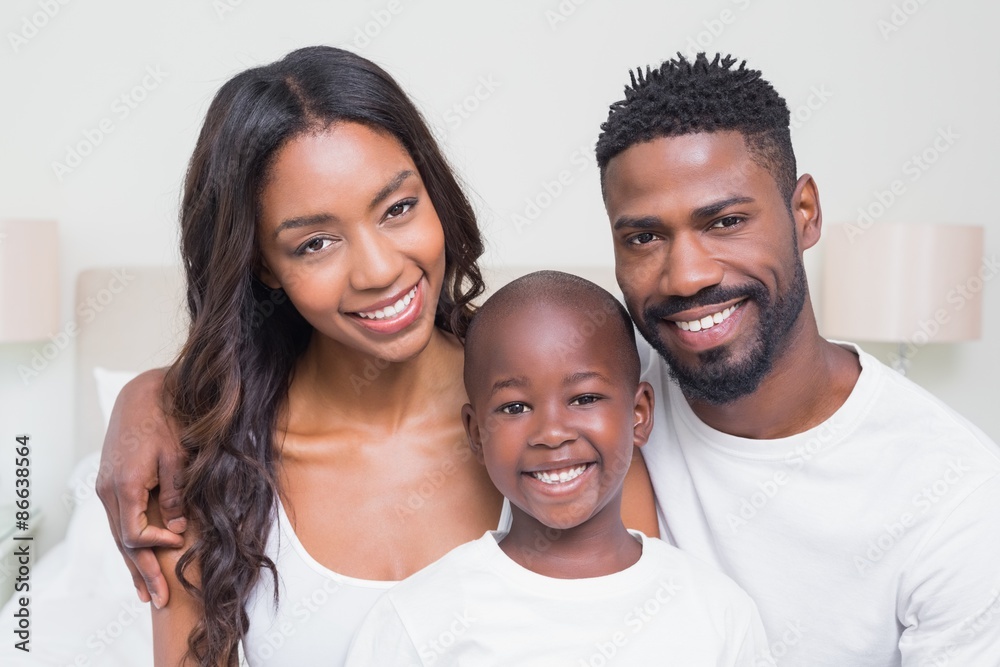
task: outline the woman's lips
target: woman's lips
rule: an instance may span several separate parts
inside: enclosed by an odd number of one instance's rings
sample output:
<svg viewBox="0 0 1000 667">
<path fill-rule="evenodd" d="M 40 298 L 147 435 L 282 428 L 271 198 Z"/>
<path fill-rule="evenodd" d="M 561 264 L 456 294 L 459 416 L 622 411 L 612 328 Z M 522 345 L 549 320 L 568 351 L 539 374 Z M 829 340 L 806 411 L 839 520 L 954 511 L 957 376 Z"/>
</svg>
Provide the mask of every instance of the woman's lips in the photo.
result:
<svg viewBox="0 0 1000 667">
<path fill-rule="evenodd" d="M 392 334 L 401 331 L 418 319 L 423 307 L 424 280 L 422 279 L 408 292 L 392 304 L 370 311 L 351 313 L 347 314 L 357 323 L 369 331 L 381 334 Z"/>
</svg>

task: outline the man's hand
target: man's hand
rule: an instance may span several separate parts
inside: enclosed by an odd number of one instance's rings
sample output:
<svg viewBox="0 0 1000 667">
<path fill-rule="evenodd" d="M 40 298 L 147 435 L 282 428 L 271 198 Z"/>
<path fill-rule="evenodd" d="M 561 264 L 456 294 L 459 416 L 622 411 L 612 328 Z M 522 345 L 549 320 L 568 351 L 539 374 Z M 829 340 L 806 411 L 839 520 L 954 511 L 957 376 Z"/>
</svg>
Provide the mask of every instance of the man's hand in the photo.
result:
<svg viewBox="0 0 1000 667">
<path fill-rule="evenodd" d="M 158 609 L 167 604 L 170 595 L 152 546 L 180 548 L 184 542 L 182 535 L 186 527 L 179 485 L 183 468 L 183 454 L 173 425 L 162 412 L 161 397 L 165 370 L 153 370 L 141 374 L 125 386 L 116 401 L 104 443 L 96 490 L 106 509 L 112 533 L 130 571 L 140 599 L 144 602 L 152 601 Z M 147 513 L 152 491 L 158 487 L 159 512 L 167 529 L 151 524 Z"/>
</svg>

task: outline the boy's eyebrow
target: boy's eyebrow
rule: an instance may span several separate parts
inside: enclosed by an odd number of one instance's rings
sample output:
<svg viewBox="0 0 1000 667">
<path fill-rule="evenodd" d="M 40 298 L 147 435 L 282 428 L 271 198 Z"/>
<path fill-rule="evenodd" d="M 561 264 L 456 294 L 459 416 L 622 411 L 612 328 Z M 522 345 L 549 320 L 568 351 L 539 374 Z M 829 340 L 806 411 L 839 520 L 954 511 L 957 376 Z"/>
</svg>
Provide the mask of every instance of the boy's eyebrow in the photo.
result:
<svg viewBox="0 0 1000 667">
<path fill-rule="evenodd" d="M 589 379 L 598 379 L 610 384 L 612 384 L 611 380 L 603 374 L 596 371 L 580 371 L 566 376 L 563 381 L 564 385 L 574 384 Z"/>
<path fill-rule="evenodd" d="M 522 388 L 528 386 L 529 383 L 526 377 L 522 376 L 516 376 L 497 380 L 493 385 L 490 394 L 491 397 L 499 391 L 503 389 L 514 387 L 515 388 Z"/>
</svg>

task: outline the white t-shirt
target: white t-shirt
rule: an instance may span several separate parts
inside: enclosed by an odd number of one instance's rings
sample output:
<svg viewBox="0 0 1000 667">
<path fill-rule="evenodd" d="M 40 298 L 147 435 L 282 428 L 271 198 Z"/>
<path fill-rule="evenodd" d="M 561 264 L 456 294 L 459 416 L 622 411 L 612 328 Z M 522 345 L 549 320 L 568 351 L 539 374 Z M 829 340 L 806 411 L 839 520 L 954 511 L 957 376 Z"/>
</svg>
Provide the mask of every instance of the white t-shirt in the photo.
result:
<svg viewBox="0 0 1000 667">
<path fill-rule="evenodd" d="M 643 452 L 657 497 L 661 536 L 688 552 L 717 566 L 743 587 L 758 604 L 776 662 L 792 667 L 901 666 L 1000 667 L 1000 450 L 987 436 L 925 391 L 852 345 L 843 345 L 859 355 L 863 372 L 846 402 L 827 422 L 802 434 L 775 440 L 744 439 L 711 429 L 696 417 L 655 351 L 640 347 L 646 360 L 643 378 L 653 385 L 656 396 L 655 430 Z"/>
<path fill-rule="evenodd" d="M 266 552 L 275 564 L 279 575 L 279 606 L 275 608 L 273 594 L 273 576 L 265 570 L 245 607 L 249 618 L 249 630 L 242 646 L 243 660 L 250 666 L 272 665 L 284 667 L 294 665 L 341 665 L 345 659 L 349 645 L 359 625 L 378 598 L 398 582 L 392 581 L 358 579 L 340 574 L 325 567 L 312 558 L 298 539 L 280 502 L 277 502 L 277 519 L 272 524 Z M 500 530 L 509 529 L 511 517 L 509 505 L 505 500 L 499 523 Z"/>
<path fill-rule="evenodd" d="M 478 667 L 593 667 L 607 665 L 641 666 L 667 664 L 689 667 L 773 664 L 765 657 L 757 661 L 756 652 L 767 649 L 755 604 L 730 579 L 660 540 L 633 533 L 642 543 L 642 555 L 635 565 L 617 573 L 589 579 L 555 579 L 525 569 L 509 558 L 497 545 L 504 534 L 498 531 L 461 546 L 391 589 L 377 602 L 359 630 L 348 658 L 347 667 L 377 667 L 458 665 Z"/>
</svg>

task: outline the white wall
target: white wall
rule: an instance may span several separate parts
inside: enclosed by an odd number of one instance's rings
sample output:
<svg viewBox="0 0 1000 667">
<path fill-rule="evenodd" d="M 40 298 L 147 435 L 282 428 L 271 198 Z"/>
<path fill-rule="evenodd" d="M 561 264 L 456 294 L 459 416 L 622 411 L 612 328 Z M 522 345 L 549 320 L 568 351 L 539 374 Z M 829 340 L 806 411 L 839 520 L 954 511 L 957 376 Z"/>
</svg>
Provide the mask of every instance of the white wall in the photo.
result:
<svg viewBox="0 0 1000 667">
<path fill-rule="evenodd" d="M 851 221 L 902 173 L 905 161 L 931 144 L 939 128 L 952 128 L 960 138 L 883 215 L 880 221 L 974 223 L 986 226 L 987 255 L 1000 254 L 1000 222 L 991 201 L 997 174 L 1000 53 L 994 32 L 1000 18 L 997 4 L 985 1 L 863 0 L 818 3 L 789 0 L 640 1 L 558 0 L 476 3 L 457 0 L 376 0 L 365 2 L 190 0 L 167 2 L 7 0 L 0 9 L 0 129 L 0 217 L 56 217 L 62 226 L 60 247 L 64 324 L 74 316 L 72 282 L 80 269 L 97 265 L 156 264 L 175 262 L 177 189 L 204 112 L 215 89 L 238 70 L 277 58 L 293 48 L 318 43 L 349 46 L 380 63 L 398 78 L 437 126 L 476 200 L 490 244 L 488 261 L 555 265 L 613 261 L 592 155 L 593 144 L 609 103 L 619 98 L 631 66 L 655 64 L 699 40 L 703 48 L 734 53 L 762 70 L 795 109 L 811 100 L 817 107 L 794 133 L 800 168 L 819 179 L 826 221 Z M 23 431 L 33 435 L 35 499 L 48 505 L 49 519 L 42 546 L 51 543 L 62 527 L 58 498 L 71 463 L 59 454 L 72 438 L 72 349 L 26 385 L 14 370 L 29 360 L 42 343 L 0 346 L 0 475 L 0 504 L 11 501 L 12 438 Z M 983 341 L 920 351 L 911 376 L 1000 440 L 995 379 L 1000 371 L 1000 289 L 986 285 Z M 58 178 L 52 166 L 104 120 L 112 129 L 78 167 Z M 546 201 L 546 184 L 559 179 L 568 182 L 529 225 L 516 224 L 531 199 Z M 141 84 L 150 69 L 161 73 L 134 110 L 115 101 Z M 452 108 L 463 102 L 476 109 L 462 119 Z M 816 285 L 819 250 L 808 264 Z M 10 34 L 32 35 L 22 44 Z M 34 32 L 24 21 L 45 24 Z"/>
</svg>

